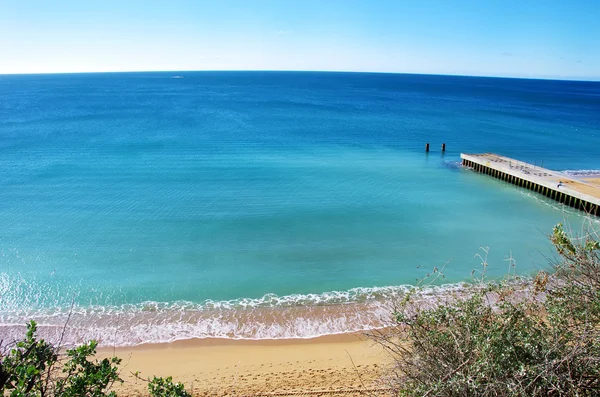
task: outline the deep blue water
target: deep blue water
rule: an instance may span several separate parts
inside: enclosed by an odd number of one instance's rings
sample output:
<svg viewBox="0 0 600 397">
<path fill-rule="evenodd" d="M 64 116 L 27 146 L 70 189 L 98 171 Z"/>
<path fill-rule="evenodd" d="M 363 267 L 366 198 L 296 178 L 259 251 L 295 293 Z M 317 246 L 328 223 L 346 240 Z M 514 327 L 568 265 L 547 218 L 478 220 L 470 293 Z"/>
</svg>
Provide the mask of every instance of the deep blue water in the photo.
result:
<svg viewBox="0 0 600 397">
<path fill-rule="evenodd" d="M 0 321 L 4 324 L 22 323 L 31 316 L 48 325 L 59 324 L 74 300 L 79 337 L 107 337 L 101 326 L 117 315 L 130 317 L 116 329 L 129 329 L 116 343 L 133 343 L 205 336 L 250 337 L 312 336 L 366 325 L 337 308 L 339 303 L 368 302 L 396 294 L 399 286 L 414 283 L 432 269 L 446 263 L 444 284 L 465 281 L 479 264 L 480 247 L 489 246 L 490 277 L 503 277 L 510 265 L 505 259 L 512 254 L 519 274 L 529 275 L 548 265 L 545 257 L 554 255 L 546 236 L 556 222 L 567 221 L 577 228 L 585 219 L 579 214 L 546 199 L 458 166 L 460 152 L 494 152 L 557 170 L 595 170 L 600 168 L 600 83 L 392 74 L 277 72 L 173 72 L 0 76 Z M 429 142 L 433 150 L 425 156 L 424 143 Z M 306 314 L 314 306 L 325 312 Z M 438 148 L 447 143 L 445 156 Z"/>
</svg>

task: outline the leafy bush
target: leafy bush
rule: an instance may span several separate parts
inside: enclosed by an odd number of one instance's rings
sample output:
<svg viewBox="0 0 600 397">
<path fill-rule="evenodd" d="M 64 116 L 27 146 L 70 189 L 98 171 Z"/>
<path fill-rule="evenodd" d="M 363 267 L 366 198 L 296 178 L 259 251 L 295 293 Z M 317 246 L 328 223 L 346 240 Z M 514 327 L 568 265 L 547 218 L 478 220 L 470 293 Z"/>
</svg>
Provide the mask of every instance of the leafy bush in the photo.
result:
<svg viewBox="0 0 600 397">
<path fill-rule="evenodd" d="M 120 358 L 115 357 L 98 360 L 92 359 L 96 354 L 97 341 L 91 341 L 75 348 L 66 350 L 64 354 L 60 354 L 58 347 L 36 338 L 37 325 L 32 320 L 28 325 L 25 339 L 16 343 L 12 349 L 2 356 L 0 363 L 0 394 L 15 397 L 116 397 L 116 392 L 110 390 L 114 384 L 123 382 L 119 373 Z M 171 376 L 165 379 L 155 377 L 147 383 L 151 397 L 190 397 L 182 384 L 172 382 Z"/>
<path fill-rule="evenodd" d="M 29 396 L 46 395 L 45 390 L 47 389 L 46 382 L 47 374 L 57 362 L 58 358 L 55 348 L 44 341 L 37 341 L 35 335 L 37 327 L 35 322 L 32 322 L 28 325 L 25 339 L 16 343 L 15 347 L 4 357 L 0 365 L 0 390 L 5 391 L 6 389 L 10 391 L 10 396 Z"/>
<path fill-rule="evenodd" d="M 397 395 L 414 396 L 580 396 L 600 395 L 600 246 L 590 233 L 584 239 L 570 239 L 559 224 L 554 228 L 551 238 L 563 260 L 556 264 L 556 274 L 550 278 L 542 271 L 527 288 L 511 282 L 492 284 L 474 290 L 468 296 L 457 296 L 428 308 L 413 304 L 413 295 L 409 294 L 394 313 L 397 326 L 393 331 L 375 335 L 376 340 L 389 350 L 394 358 L 395 366 L 390 382 Z"/>
<path fill-rule="evenodd" d="M 66 350 L 64 358 L 59 353 L 58 348 L 42 340 L 37 340 L 36 336 L 37 324 L 32 321 L 28 325 L 25 339 L 16 343 L 14 347 L 2 359 L 0 366 L 0 391 L 13 397 L 62 396 L 68 397 L 81 396 L 100 397 L 116 395 L 108 391 L 114 382 L 121 382 L 118 371 L 118 366 L 122 360 L 115 358 L 89 361 L 96 353 L 97 342 L 93 341 L 75 348 Z"/>
<path fill-rule="evenodd" d="M 172 377 L 162 378 L 158 377 L 154 377 L 148 384 L 149 391 L 151 396 L 156 397 L 192 397 L 189 393 L 185 391 L 183 384 L 179 383 L 172 383 Z"/>
<path fill-rule="evenodd" d="M 109 359 L 106 358 L 100 361 L 89 361 L 88 358 L 95 355 L 97 343 L 95 340 L 73 349 L 66 351 L 67 359 L 63 368 L 64 377 L 56 377 L 56 383 L 57 395 L 66 397 L 87 396 L 95 397 L 110 396 L 116 396 L 115 392 L 106 393 L 110 388 L 114 382 L 122 382 L 119 376 L 118 366 L 121 362 L 120 358 L 113 357 Z"/>
</svg>

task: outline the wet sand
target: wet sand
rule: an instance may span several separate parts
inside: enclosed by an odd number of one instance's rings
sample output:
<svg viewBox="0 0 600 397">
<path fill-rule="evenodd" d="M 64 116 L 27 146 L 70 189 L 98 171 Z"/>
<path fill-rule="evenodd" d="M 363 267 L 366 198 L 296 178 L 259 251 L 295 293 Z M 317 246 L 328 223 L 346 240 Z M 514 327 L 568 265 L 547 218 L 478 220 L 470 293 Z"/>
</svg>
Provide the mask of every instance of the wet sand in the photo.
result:
<svg viewBox="0 0 600 397">
<path fill-rule="evenodd" d="M 100 357 L 114 354 L 123 359 L 121 376 L 126 382 L 116 388 L 120 395 L 143 396 L 148 394 L 146 383 L 131 374 L 139 370 L 139 377 L 146 378 L 154 376 L 172 376 L 174 381 L 182 382 L 193 395 L 206 396 L 229 396 L 254 395 L 262 393 L 293 393 L 326 390 L 352 390 L 380 388 L 384 385 L 381 380 L 387 361 L 387 355 L 381 348 L 365 338 L 362 334 L 347 334 L 308 339 L 260 341 L 214 339 L 192 340 L 163 344 L 143 345 L 129 348 L 103 349 L 99 351 Z M 354 393 L 339 393 L 336 395 L 351 395 Z"/>
</svg>

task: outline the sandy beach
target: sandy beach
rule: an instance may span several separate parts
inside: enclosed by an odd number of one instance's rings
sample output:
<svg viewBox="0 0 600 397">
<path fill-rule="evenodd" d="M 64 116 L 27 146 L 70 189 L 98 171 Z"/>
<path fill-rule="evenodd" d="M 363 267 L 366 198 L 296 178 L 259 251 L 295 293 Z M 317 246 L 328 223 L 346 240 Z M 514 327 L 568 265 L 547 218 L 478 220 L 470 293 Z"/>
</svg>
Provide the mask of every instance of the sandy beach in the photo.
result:
<svg viewBox="0 0 600 397">
<path fill-rule="evenodd" d="M 574 179 L 567 180 L 563 179 L 560 179 L 563 184 L 579 192 L 598 198 L 600 197 L 600 185 L 599 183 L 600 179 L 596 178 L 580 178 L 587 183 L 583 183 Z"/>
<path fill-rule="evenodd" d="M 600 187 L 600 177 L 596 176 L 592 177 L 583 177 L 582 179 L 586 182 L 595 186 Z"/>
<path fill-rule="evenodd" d="M 182 382 L 193 395 L 205 396 L 282 395 L 301 395 L 307 392 L 334 391 L 334 395 L 347 395 L 360 394 L 359 390 L 383 388 L 381 380 L 387 361 L 386 353 L 362 334 L 347 334 L 308 339 L 259 341 L 212 339 L 182 341 L 166 344 L 143 345 L 129 348 L 101 349 L 98 354 L 102 357 L 114 354 L 123 359 L 121 376 L 126 381 L 117 388 L 121 395 L 138 396 L 147 395 L 147 385 L 132 374 L 138 370 L 141 378 L 156 376 L 172 376 L 175 381 Z M 354 390 L 356 393 L 339 393 L 343 390 Z"/>
</svg>

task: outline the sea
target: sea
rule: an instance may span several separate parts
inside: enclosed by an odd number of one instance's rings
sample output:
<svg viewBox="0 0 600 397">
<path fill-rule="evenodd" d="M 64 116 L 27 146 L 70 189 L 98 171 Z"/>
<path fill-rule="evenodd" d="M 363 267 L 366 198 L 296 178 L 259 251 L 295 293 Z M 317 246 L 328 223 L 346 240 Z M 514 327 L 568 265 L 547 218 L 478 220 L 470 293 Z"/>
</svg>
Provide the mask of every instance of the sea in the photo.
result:
<svg viewBox="0 0 600 397">
<path fill-rule="evenodd" d="M 547 236 L 560 221 L 576 232 L 599 225 L 598 220 L 534 193 L 461 167 L 460 153 L 493 152 L 577 176 L 600 173 L 600 82 L 538 80 L 403 74 L 301 72 L 177 72 L 28 75 L 0 75 L 0 338 L 6 342 L 21 337 L 30 318 L 38 322 L 41 335 L 73 344 L 96 338 L 103 346 L 125 346 L 199 338 L 260 339 L 305 338 L 364 330 L 392 324 L 390 303 L 401 298 L 407 289 L 420 284 L 428 294 L 464 288 L 465 283 L 515 276 L 530 277 L 540 270 L 550 271 L 556 256 Z"/>
</svg>

